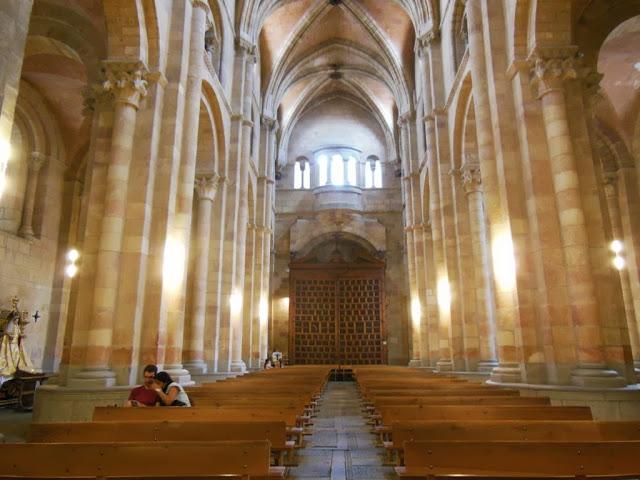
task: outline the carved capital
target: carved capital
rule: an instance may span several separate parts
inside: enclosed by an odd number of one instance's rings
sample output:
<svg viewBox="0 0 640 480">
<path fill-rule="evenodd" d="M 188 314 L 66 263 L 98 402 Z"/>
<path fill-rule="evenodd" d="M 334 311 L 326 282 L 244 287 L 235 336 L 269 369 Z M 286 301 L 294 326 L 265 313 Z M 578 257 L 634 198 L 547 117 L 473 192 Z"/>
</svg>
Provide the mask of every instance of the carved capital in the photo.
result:
<svg viewBox="0 0 640 480">
<path fill-rule="evenodd" d="M 416 51 L 419 57 L 426 57 L 429 49 L 434 45 L 432 44 L 439 42 L 441 37 L 440 31 L 437 27 L 433 27 L 430 31 L 419 37 L 416 41 Z"/>
<path fill-rule="evenodd" d="M 565 81 L 579 78 L 579 60 L 577 56 L 578 49 L 574 46 L 566 46 L 568 47 L 548 48 L 538 48 L 533 51 L 527 60 L 530 67 L 530 75 L 531 85 L 539 98 L 552 91 L 562 89 Z"/>
<path fill-rule="evenodd" d="M 263 126 L 270 130 L 274 130 L 276 129 L 278 124 L 277 119 L 264 115 L 262 115 L 261 118 L 261 122 Z"/>
<path fill-rule="evenodd" d="M 256 46 L 246 39 L 241 37 L 238 37 L 235 42 L 236 46 L 236 51 L 241 55 L 249 57 L 250 60 L 254 62 L 257 60 L 256 51 Z"/>
<path fill-rule="evenodd" d="M 404 113 L 399 116 L 398 121 L 398 125 L 401 127 L 405 127 L 403 126 L 410 124 L 408 123 L 415 120 L 415 111 L 414 111 L 410 109 Z"/>
<path fill-rule="evenodd" d="M 102 91 L 113 95 L 115 102 L 127 104 L 137 109 L 141 100 L 145 97 L 147 93 L 148 79 L 149 73 L 145 65 L 139 61 L 106 60 L 102 64 L 102 71 L 104 79 L 101 85 Z"/>
<path fill-rule="evenodd" d="M 46 156 L 39 152 L 34 151 L 30 155 L 28 161 L 28 168 L 30 172 L 37 174 L 43 165 L 46 160 Z"/>
<path fill-rule="evenodd" d="M 200 175 L 196 176 L 194 187 L 199 200 L 205 200 L 214 201 L 216 192 L 218 186 L 220 182 L 220 177 L 216 174 L 211 175 Z"/>
<path fill-rule="evenodd" d="M 466 193 L 468 194 L 476 192 L 481 191 L 481 174 L 479 166 L 471 164 L 465 164 L 460 170 L 460 177 L 464 188 Z"/>
</svg>

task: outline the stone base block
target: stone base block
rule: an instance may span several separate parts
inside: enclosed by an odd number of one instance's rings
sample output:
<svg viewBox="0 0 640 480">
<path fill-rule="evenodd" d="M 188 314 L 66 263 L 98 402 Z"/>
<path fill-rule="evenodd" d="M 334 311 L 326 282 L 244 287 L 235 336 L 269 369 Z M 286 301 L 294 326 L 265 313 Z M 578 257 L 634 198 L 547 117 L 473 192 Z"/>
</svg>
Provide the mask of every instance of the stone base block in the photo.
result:
<svg viewBox="0 0 640 480">
<path fill-rule="evenodd" d="M 246 372 L 247 370 L 246 363 L 245 365 L 244 361 L 240 360 L 241 361 L 232 361 L 229 368 L 231 372 L 236 372 L 242 374 Z"/>
<path fill-rule="evenodd" d="M 408 364 L 408 367 L 413 368 L 417 368 L 422 366 L 421 360 L 417 359 L 411 359 Z"/>
<path fill-rule="evenodd" d="M 621 388 L 584 388 L 572 386 L 532 385 L 514 383 L 510 384 L 501 383 L 500 386 L 507 388 L 515 388 L 519 390 L 522 396 L 535 397 L 549 397 L 552 405 L 581 406 L 587 406 L 591 408 L 594 420 L 611 421 L 621 420 L 632 421 L 640 421 L 640 385 L 634 385 Z M 488 384 L 495 384 L 489 380 Z"/>
<path fill-rule="evenodd" d="M 119 386 L 104 388 L 76 387 L 64 387 L 56 385 L 44 385 L 39 387 L 36 393 L 33 411 L 33 423 L 58 422 L 72 422 L 91 421 L 94 407 L 99 406 L 122 405 L 127 399 L 132 386 Z"/>
</svg>

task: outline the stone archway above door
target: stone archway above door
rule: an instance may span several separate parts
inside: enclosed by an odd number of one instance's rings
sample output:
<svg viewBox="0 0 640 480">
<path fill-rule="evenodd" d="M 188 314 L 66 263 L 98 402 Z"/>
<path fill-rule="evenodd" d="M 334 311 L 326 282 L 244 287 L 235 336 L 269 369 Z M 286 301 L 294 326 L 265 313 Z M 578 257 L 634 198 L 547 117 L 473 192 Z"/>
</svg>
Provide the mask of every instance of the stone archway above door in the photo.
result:
<svg viewBox="0 0 640 480">
<path fill-rule="evenodd" d="M 316 213 L 313 218 L 298 218 L 290 228 L 290 252 L 292 258 L 300 258 L 309 254 L 315 247 L 339 234 L 343 239 L 347 239 L 359 244 L 369 251 L 375 252 L 379 255 L 384 253 L 387 247 L 386 228 L 375 218 L 367 217 L 350 211 L 338 210 Z"/>
</svg>

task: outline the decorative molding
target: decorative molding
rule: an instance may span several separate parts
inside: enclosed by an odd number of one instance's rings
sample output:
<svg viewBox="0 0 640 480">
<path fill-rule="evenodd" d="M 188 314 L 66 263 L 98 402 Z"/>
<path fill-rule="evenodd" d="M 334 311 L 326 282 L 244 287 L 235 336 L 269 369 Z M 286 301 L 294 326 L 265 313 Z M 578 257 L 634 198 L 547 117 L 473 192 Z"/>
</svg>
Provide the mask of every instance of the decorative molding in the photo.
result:
<svg viewBox="0 0 640 480">
<path fill-rule="evenodd" d="M 46 160 L 46 156 L 40 152 L 34 151 L 29 155 L 28 162 L 28 170 L 34 173 L 38 173 L 40 169 L 44 164 Z"/>
<path fill-rule="evenodd" d="M 101 85 L 102 91 L 113 93 L 115 102 L 127 104 L 138 110 L 140 102 L 147 94 L 148 79 L 149 73 L 143 62 L 138 61 L 106 60 L 102 62 L 102 72 L 105 78 Z"/>
<path fill-rule="evenodd" d="M 528 59 L 528 63 L 530 67 L 530 81 L 538 99 L 552 91 L 563 89 L 565 81 L 579 78 L 579 70 L 578 47 L 574 46 L 566 46 L 564 47 L 553 47 L 537 48 L 532 51 Z"/>
<path fill-rule="evenodd" d="M 194 187 L 199 200 L 207 200 L 214 201 L 217 189 L 217 188 L 220 183 L 220 177 L 216 174 L 211 175 L 197 175 L 195 180 Z"/>
<path fill-rule="evenodd" d="M 464 189 L 467 194 L 473 193 L 481 191 L 481 183 L 482 185 L 481 172 L 479 166 L 473 164 L 469 164 L 465 163 L 460 169 L 460 176 Z"/>
<path fill-rule="evenodd" d="M 278 123 L 277 119 L 268 116 L 263 114 L 262 116 L 261 114 L 261 124 L 267 128 L 267 129 L 272 130 L 277 129 L 278 125 Z"/>
</svg>

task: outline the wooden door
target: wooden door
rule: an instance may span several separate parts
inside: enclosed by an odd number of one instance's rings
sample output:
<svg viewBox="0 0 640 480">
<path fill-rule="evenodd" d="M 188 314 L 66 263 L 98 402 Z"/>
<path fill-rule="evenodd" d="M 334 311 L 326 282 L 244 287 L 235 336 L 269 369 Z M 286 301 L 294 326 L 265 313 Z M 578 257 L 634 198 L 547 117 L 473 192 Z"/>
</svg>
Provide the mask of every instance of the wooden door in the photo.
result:
<svg viewBox="0 0 640 480">
<path fill-rule="evenodd" d="M 290 264 L 290 324 L 289 357 L 293 364 L 378 364 L 387 362 L 386 333 L 384 318 L 384 262 L 375 261 L 371 262 L 322 264 L 299 262 Z"/>
</svg>

